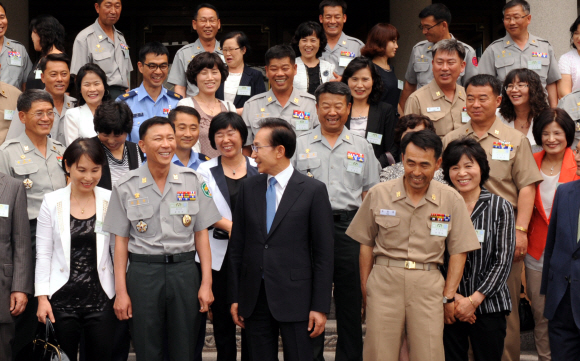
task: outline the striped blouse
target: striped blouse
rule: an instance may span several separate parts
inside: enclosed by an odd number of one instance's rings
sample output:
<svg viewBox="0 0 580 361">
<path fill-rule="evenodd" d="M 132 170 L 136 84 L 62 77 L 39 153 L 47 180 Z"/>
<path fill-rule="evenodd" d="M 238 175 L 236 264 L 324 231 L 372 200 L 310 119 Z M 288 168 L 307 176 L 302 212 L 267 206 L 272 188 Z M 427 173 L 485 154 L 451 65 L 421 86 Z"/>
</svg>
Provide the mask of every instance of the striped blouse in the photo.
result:
<svg viewBox="0 0 580 361">
<path fill-rule="evenodd" d="M 511 312 L 510 296 L 506 282 L 511 269 L 515 245 L 515 221 L 513 207 L 508 201 L 482 188 L 479 198 L 471 215 L 471 219 L 476 231 L 484 231 L 482 243 L 480 238 L 481 249 L 468 253 L 463 275 L 459 285 L 457 293 L 467 297 L 478 291 L 487 296 L 478 308 L 475 314 L 485 314 L 499 312 Z M 447 254 L 445 265 L 440 268 L 446 277 L 448 259 Z"/>
</svg>

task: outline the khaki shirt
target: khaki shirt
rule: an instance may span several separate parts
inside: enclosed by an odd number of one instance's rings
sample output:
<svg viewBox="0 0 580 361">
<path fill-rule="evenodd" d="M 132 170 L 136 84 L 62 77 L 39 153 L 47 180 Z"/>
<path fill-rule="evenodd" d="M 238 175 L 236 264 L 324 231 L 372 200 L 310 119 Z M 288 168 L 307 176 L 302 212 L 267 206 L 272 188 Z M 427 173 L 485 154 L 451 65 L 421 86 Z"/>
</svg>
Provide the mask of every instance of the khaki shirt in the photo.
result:
<svg viewBox="0 0 580 361">
<path fill-rule="evenodd" d="M 349 62 L 356 57 L 361 57 L 360 49 L 364 46 L 364 43 L 358 39 L 348 36 L 343 32 L 340 37 L 339 40 L 333 49 L 327 44 L 320 58 L 334 64 L 335 68 L 335 72 L 339 75 L 342 75 Z M 330 78 L 333 79 L 332 73 Z"/>
<path fill-rule="evenodd" d="M 432 49 L 435 44 L 426 40 L 425 40 L 418 43 L 413 47 L 405 76 L 405 80 L 411 84 L 416 84 L 418 89 L 430 83 L 434 77 L 432 70 L 432 66 L 433 54 Z M 476 52 L 471 46 L 458 40 L 458 42 L 465 47 L 466 54 L 464 59 L 466 63 L 465 70 L 462 72 L 456 82 L 464 86 L 471 77 L 478 74 L 477 64 L 478 64 Z"/>
<path fill-rule="evenodd" d="M 6 140 L 6 136 L 11 123 L 15 119 L 19 122 L 18 112 L 16 110 L 17 104 L 17 100 L 21 92 L 19 89 L 9 84 L 0 81 L 0 145 Z"/>
<path fill-rule="evenodd" d="M 571 146 L 573 150 L 580 140 L 580 89 L 578 89 L 568 94 L 559 100 L 557 107 L 562 109 L 566 111 L 570 117 L 574 120 L 575 124 L 575 136 L 573 144 Z"/>
<path fill-rule="evenodd" d="M 466 105 L 466 97 L 465 90 L 461 85 L 457 85 L 453 101 L 449 101 L 434 79 L 428 85 L 416 91 L 410 95 L 405 105 L 404 114 L 417 114 L 429 117 L 433 122 L 437 135 L 443 137 L 453 130 L 462 126 L 462 113 Z"/>
<path fill-rule="evenodd" d="M 370 190 L 346 232 L 347 235 L 362 244 L 373 248 L 373 256 L 384 256 L 397 260 L 409 260 L 414 262 L 443 264 L 445 249 L 452 255 L 480 249 L 479 243 L 463 198 L 453 188 L 432 180 L 424 198 L 416 206 L 407 198 L 404 183 L 404 177 L 379 184 Z M 432 227 L 444 227 L 447 226 L 447 235 L 433 235 Z M 441 221 L 431 221 L 431 214 L 447 215 L 449 219 Z"/>
<path fill-rule="evenodd" d="M 330 201 L 333 210 L 356 210 L 362 203 L 361 193 L 367 191 L 373 186 L 379 183 L 380 164 L 374 154 L 372 146 L 366 139 L 352 133 L 345 126 L 333 148 L 322 134 L 320 126 L 312 130 L 304 133 L 297 139 L 297 146 L 292 161 L 293 166 L 302 174 L 311 176 L 325 184 L 329 193 Z M 356 160 L 354 156 L 349 157 L 349 152 L 364 157 L 363 161 Z"/>
<path fill-rule="evenodd" d="M 198 87 L 187 80 L 186 73 L 188 65 L 195 56 L 206 51 L 198 38 L 194 43 L 186 45 L 179 49 L 176 54 L 172 63 L 167 82 L 176 85 L 187 87 L 186 94 L 189 97 L 197 95 L 199 91 Z M 214 53 L 218 54 L 224 63 L 226 63 L 220 46 L 220 42 L 216 40 L 215 44 Z"/>
<path fill-rule="evenodd" d="M 443 142 L 444 148 L 452 141 L 463 136 L 468 136 L 476 139 L 486 152 L 490 168 L 490 176 L 484 185 L 491 192 L 509 201 L 515 209 L 517 206 L 518 194 L 519 190 L 531 184 L 534 184 L 543 180 L 537 165 L 532 154 L 531 146 L 526 136 L 519 131 L 509 127 L 496 117 L 495 121 L 486 134 L 481 139 L 475 134 L 470 122 L 449 134 L 443 138 Z M 495 142 L 501 141 L 507 141 L 513 146 L 513 150 L 509 152 L 509 161 L 495 159 L 493 150 Z"/>
<path fill-rule="evenodd" d="M 109 86 L 119 86 L 129 88 L 129 75 L 133 68 L 131 62 L 128 45 L 122 33 L 115 28 L 114 42 L 111 40 L 100 26 L 97 19 L 95 23 L 81 31 L 77 36 L 74 42 L 70 73 L 77 74 L 80 68 L 88 63 L 94 63 L 100 66 L 107 76 L 107 82 Z"/>
<path fill-rule="evenodd" d="M 17 41 L 4 37 L 4 42 L 1 50 L 0 51 L 0 81 L 14 86 L 19 89 L 22 89 L 22 84 L 26 82 L 27 77 L 32 70 L 33 65 L 25 48 L 22 44 Z"/>
<path fill-rule="evenodd" d="M 487 47 L 480 60 L 479 65 L 479 74 L 489 74 L 496 77 L 503 83 L 507 75 L 511 70 L 521 68 L 532 68 L 540 66 L 537 62 L 541 62 L 541 69 L 532 69 L 540 76 L 542 84 L 545 87 L 561 79 L 561 75 L 558 66 L 552 47 L 548 41 L 529 34 L 528 42 L 523 50 L 515 43 L 508 33 L 505 37 L 497 40 Z M 536 63 L 531 64 L 532 60 Z"/>
<path fill-rule="evenodd" d="M 291 124 L 297 136 L 319 125 L 316 107 L 316 100 L 314 96 L 306 92 L 293 88 L 292 94 L 283 108 L 271 89 L 264 93 L 256 95 L 249 99 L 245 104 L 243 110 L 242 117 L 248 128 L 248 138 L 245 145 L 252 145 L 255 134 L 259 131 L 259 122 L 264 118 L 273 117 L 282 118 Z"/>
<path fill-rule="evenodd" d="M 74 108 L 76 103 L 76 99 L 65 94 L 64 95 L 64 102 L 60 114 L 56 107 L 53 108 L 54 114 L 54 121 L 51 129 L 50 136 L 62 144 L 66 144 L 66 140 L 64 132 L 65 115 L 68 110 Z M 6 139 L 10 139 L 18 137 L 25 129 L 25 125 L 19 120 L 18 109 L 16 109 L 13 118 L 6 135 Z"/>
<path fill-rule="evenodd" d="M 29 220 L 36 219 L 38 215 L 45 193 L 46 194 L 65 187 L 67 185 L 66 180 L 65 173 L 62 167 L 62 158 L 65 148 L 61 143 L 48 138 L 47 143 L 46 157 L 35 147 L 25 132 L 23 131 L 18 137 L 6 140 L 0 147 L 0 172 L 4 173 L 22 182 L 28 179 L 32 182 L 32 187 L 26 190 L 27 198 L 27 208 Z"/>
<path fill-rule="evenodd" d="M 161 194 L 145 162 L 140 168 L 130 171 L 120 178 L 114 186 L 104 224 L 103 230 L 122 237 L 129 237 L 129 243 L 128 248 L 131 253 L 156 255 L 163 254 L 174 254 L 195 251 L 194 233 L 205 229 L 221 219 L 221 216 L 202 177 L 192 169 L 171 164 L 163 192 Z M 195 199 L 185 202 L 178 199 L 178 192 L 192 192 Z M 180 214 L 171 214 L 171 210 L 177 203 L 187 203 L 186 209 Z M 190 223 L 183 221 L 186 216 L 190 217 Z"/>
</svg>

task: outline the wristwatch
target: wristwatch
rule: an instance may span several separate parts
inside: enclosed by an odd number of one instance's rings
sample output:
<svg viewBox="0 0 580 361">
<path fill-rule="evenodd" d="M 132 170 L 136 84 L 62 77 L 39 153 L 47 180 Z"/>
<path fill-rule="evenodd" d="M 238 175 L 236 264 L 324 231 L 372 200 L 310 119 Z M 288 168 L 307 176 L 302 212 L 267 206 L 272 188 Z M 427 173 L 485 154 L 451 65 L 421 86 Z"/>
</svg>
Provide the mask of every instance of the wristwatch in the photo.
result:
<svg viewBox="0 0 580 361">
<path fill-rule="evenodd" d="M 443 298 L 443 304 L 451 303 L 455 301 L 455 297 L 449 298 L 448 299 L 445 295 Z"/>
</svg>

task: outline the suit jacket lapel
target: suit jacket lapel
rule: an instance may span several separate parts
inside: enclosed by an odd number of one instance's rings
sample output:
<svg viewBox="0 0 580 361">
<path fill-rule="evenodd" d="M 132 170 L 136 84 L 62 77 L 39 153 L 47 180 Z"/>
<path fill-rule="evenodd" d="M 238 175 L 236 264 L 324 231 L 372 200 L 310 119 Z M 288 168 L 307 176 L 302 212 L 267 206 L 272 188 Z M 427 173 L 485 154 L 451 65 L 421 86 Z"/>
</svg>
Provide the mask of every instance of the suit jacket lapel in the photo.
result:
<svg viewBox="0 0 580 361">
<path fill-rule="evenodd" d="M 571 229 L 573 233 L 571 238 L 573 239 L 574 243 L 572 249 L 575 250 L 580 246 L 580 242 L 578 242 L 578 224 L 580 212 L 580 208 L 578 206 L 580 203 L 580 186 L 575 186 L 569 191 L 569 195 L 567 200 L 570 218 Z"/>
<path fill-rule="evenodd" d="M 95 187 L 94 190 L 95 195 L 96 213 L 96 221 L 100 222 L 104 222 L 104 215 L 103 213 L 105 208 L 108 207 L 108 203 L 106 200 L 104 200 L 99 189 Z M 100 267 L 104 249 L 103 248 L 105 240 L 104 238 L 105 236 L 101 233 L 96 233 L 96 238 L 97 266 Z M 105 206 L 106 201 L 107 205 Z M 95 227 L 96 229 L 96 222 Z"/>
<path fill-rule="evenodd" d="M 289 210 L 299 197 L 303 190 L 299 185 L 300 182 L 296 179 L 298 173 L 295 169 L 287 185 L 279 205 L 269 233 L 268 237 L 272 234 L 278 225 Z"/>
<path fill-rule="evenodd" d="M 57 205 L 57 218 L 62 247 L 68 269 L 70 270 L 70 252 L 71 246 L 70 223 L 70 204 L 71 186 L 70 184 L 64 189 L 66 189 L 61 200 L 60 199 Z"/>
<path fill-rule="evenodd" d="M 247 178 L 249 178 L 258 175 L 259 173 L 257 169 L 258 168 L 251 165 L 248 157 L 246 157 L 246 162 Z"/>
<path fill-rule="evenodd" d="M 365 137 L 368 136 L 368 131 L 379 134 L 383 134 L 383 133 L 380 129 L 381 124 L 379 124 L 379 118 L 380 114 L 378 110 L 379 105 L 377 104 L 371 104 L 369 108 L 369 111 L 367 125 L 365 133 Z"/>
<path fill-rule="evenodd" d="M 221 156 L 219 156 L 217 160 L 218 163 L 217 166 L 210 168 L 210 170 L 221 193 L 228 205 L 232 212 L 233 213 L 232 207 L 231 207 L 229 191 L 227 185 L 227 184 L 221 163 Z"/>
<path fill-rule="evenodd" d="M 256 214 L 257 219 L 259 224 L 261 224 L 260 228 L 264 236 L 262 240 L 265 240 L 268 234 L 266 224 L 267 205 L 266 202 L 267 178 L 267 174 L 263 174 L 255 178 L 254 189 L 254 194 L 253 199 L 255 204 Z"/>
<path fill-rule="evenodd" d="M 246 72 L 249 69 L 247 65 L 245 65 L 244 68 L 244 70 L 241 77 L 239 86 L 246 86 L 250 85 L 251 76 Z M 236 95 L 233 102 L 237 107 L 237 104 L 242 96 L 236 93 Z"/>
</svg>

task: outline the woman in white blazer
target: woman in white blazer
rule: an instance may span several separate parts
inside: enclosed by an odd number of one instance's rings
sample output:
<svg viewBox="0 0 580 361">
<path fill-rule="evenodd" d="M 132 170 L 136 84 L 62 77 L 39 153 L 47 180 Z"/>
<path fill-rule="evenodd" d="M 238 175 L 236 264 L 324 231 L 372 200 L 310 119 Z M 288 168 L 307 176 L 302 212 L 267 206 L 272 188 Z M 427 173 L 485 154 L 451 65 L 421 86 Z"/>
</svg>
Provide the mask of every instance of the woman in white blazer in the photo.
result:
<svg viewBox="0 0 580 361">
<path fill-rule="evenodd" d="M 79 69 L 78 73 L 75 79 L 75 84 L 77 91 L 81 96 L 79 100 L 79 106 L 69 110 L 65 113 L 64 128 L 66 146 L 70 145 L 74 140 L 80 137 L 90 138 L 96 136 L 97 134 L 94 128 L 93 117 L 98 106 L 105 100 L 109 100 L 107 78 L 105 73 L 97 64 L 89 63 Z"/>
<path fill-rule="evenodd" d="M 241 116 L 234 112 L 220 113 L 212 120 L 209 130 L 209 137 L 212 147 L 220 152 L 219 156 L 201 164 L 197 170 L 203 177 L 212 194 L 213 199 L 222 216 L 222 220 L 214 224 L 215 228 L 209 231 L 212 260 L 212 270 L 213 290 L 215 299 L 212 308 L 215 341 L 219 360 L 236 360 L 236 327 L 230 314 L 230 306 L 227 302 L 227 295 L 228 287 L 227 283 L 228 263 L 227 258 L 228 240 L 232 225 L 232 217 L 240 184 L 244 179 L 259 174 L 254 160 L 242 154 L 242 147 L 246 142 L 248 134 L 247 128 Z M 245 355 L 244 333 L 242 333 L 242 355 Z"/>
<path fill-rule="evenodd" d="M 76 360 L 81 334 L 85 336 L 86 361 L 109 360 L 111 356 L 113 339 L 117 322 L 113 308 L 115 289 L 112 259 L 111 253 L 114 248 L 114 237 L 102 231 L 102 223 L 105 218 L 111 191 L 97 187 L 106 157 L 101 146 L 95 138 L 80 138 L 72 142 L 63 155 L 63 166 L 70 178 L 69 186 L 45 195 L 38 217 L 36 244 L 35 296 L 39 298 L 37 316 L 40 322 L 44 323 L 47 317 L 52 321 L 61 347 L 71 360 Z"/>
<path fill-rule="evenodd" d="M 320 58 L 326 46 L 327 42 L 326 36 L 321 25 L 312 21 L 308 21 L 299 25 L 291 42 L 294 51 L 301 56 L 296 58 L 297 72 L 293 84 L 295 88 L 309 93 L 313 95 L 318 86 L 334 78 L 334 74 L 335 66 L 329 62 Z"/>
<path fill-rule="evenodd" d="M 227 68 L 218 54 L 205 52 L 194 57 L 189 64 L 186 71 L 187 80 L 198 87 L 199 91 L 197 95 L 180 100 L 177 105 L 189 106 L 195 108 L 200 114 L 199 140 L 193 147 L 194 151 L 205 154 L 211 158 L 217 157 L 220 153 L 211 146 L 208 135 L 210 124 L 214 116 L 223 112 L 236 112 L 236 108 L 234 104 L 228 101 L 219 100 L 216 96 L 216 92 L 225 81 L 229 74 Z"/>
</svg>

